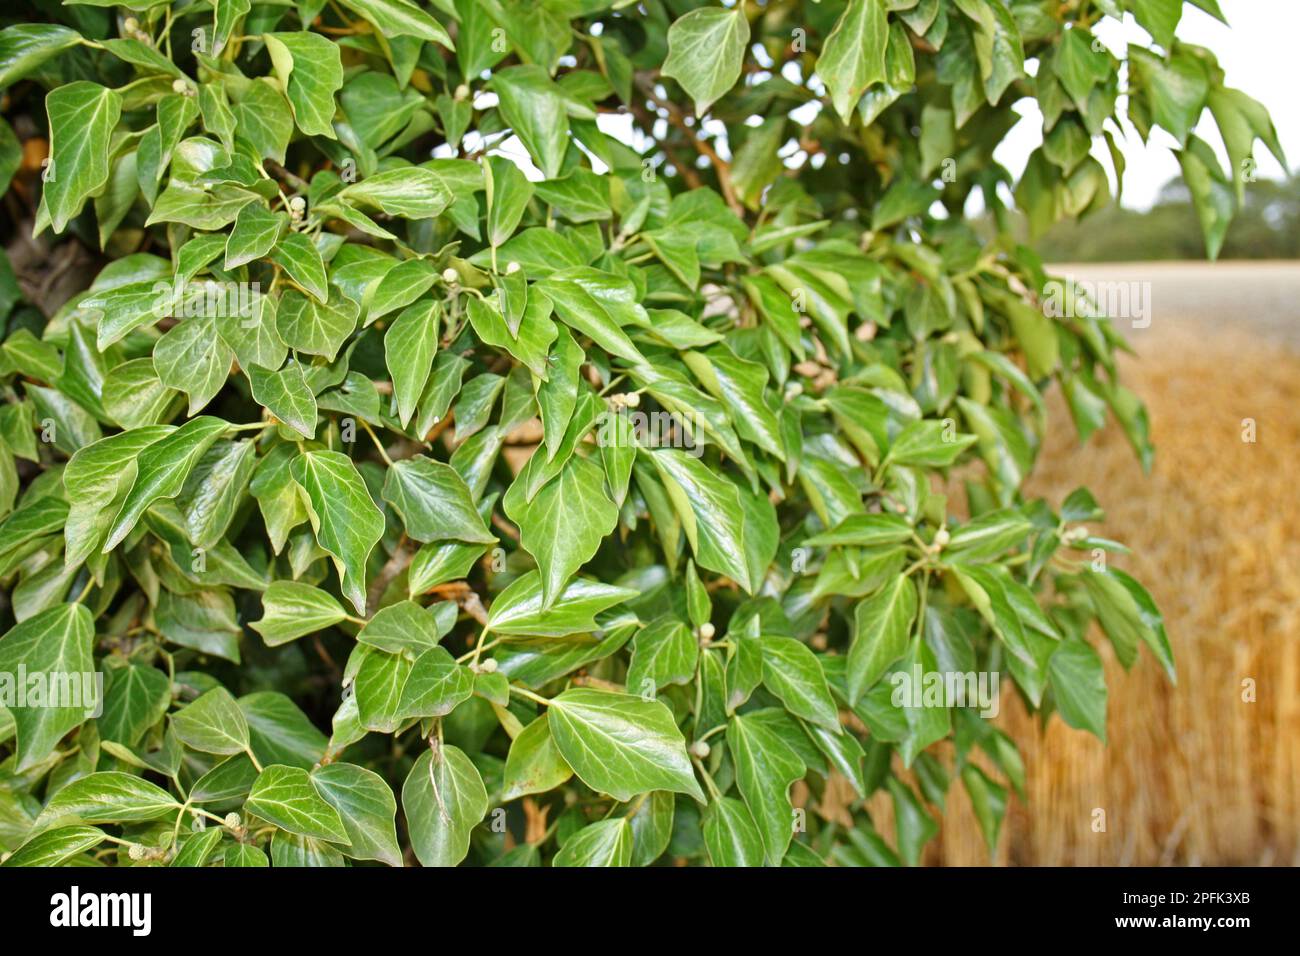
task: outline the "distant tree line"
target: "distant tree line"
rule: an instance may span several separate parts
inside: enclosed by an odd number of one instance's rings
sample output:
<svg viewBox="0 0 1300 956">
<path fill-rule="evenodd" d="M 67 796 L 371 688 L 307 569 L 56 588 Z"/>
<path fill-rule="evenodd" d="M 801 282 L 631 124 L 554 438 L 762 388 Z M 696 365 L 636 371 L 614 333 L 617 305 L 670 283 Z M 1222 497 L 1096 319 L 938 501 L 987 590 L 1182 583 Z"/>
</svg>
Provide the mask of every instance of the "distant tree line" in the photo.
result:
<svg viewBox="0 0 1300 956">
<path fill-rule="evenodd" d="M 1154 207 L 1144 212 L 1111 205 L 1080 221 L 1062 221 L 1046 232 L 1038 244 L 1045 261 L 1097 262 L 1106 261 L 1204 259 L 1205 253 L 1199 223 L 1188 191 L 1181 181 L 1172 181 L 1164 186 Z M 1219 259 L 1300 259 L 1300 174 L 1281 181 L 1261 180 L 1248 186 L 1243 203 L 1228 232 Z"/>
</svg>

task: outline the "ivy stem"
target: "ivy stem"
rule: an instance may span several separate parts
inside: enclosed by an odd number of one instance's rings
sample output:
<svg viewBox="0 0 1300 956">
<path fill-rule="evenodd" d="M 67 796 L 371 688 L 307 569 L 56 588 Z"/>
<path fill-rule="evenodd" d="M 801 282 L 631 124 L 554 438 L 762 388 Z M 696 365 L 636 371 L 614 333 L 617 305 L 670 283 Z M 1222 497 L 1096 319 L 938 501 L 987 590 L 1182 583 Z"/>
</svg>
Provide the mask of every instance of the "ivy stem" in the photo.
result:
<svg viewBox="0 0 1300 956">
<path fill-rule="evenodd" d="M 373 441 L 379 453 L 387 466 L 392 467 L 394 463 L 388 454 L 382 443 L 369 424 L 362 418 L 358 417 L 357 420 Z"/>
<path fill-rule="evenodd" d="M 88 595 L 95 583 L 93 575 L 91 575 L 88 579 L 85 585 L 74 601 L 74 603 L 81 603 Z"/>
<path fill-rule="evenodd" d="M 473 658 L 475 663 L 477 663 L 477 656 L 481 651 L 485 651 L 493 648 L 501 643 L 501 638 L 496 638 L 486 643 L 481 643 L 481 635 L 480 638 L 480 643 L 476 645 L 474 649 L 462 655 L 456 659 L 457 663 L 462 663 Z"/>
<path fill-rule="evenodd" d="M 698 757 L 692 756 L 692 761 L 703 778 L 712 798 L 715 801 L 720 800 L 722 795 L 713 779 Z"/>
<path fill-rule="evenodd" d="M 480 654 L 483 649 L 484 641 L 490 631 L 489 627 L 485 625 L 480 632 L 477 642 L 472 653 L 472 664 L 477 666 Z"/>
<path fill-rule="evenodd" d="M 726 723 L 715 726 L 697 739 L 697 743 L 706 742 L 711 737 L 718 733 L 726 730 L 728 725 Z"/>
<path fill-rule="evenodd" d="M 182 806 L 179 812 L 172 832 L 171 845 L 173 852 L 176 852 L 177 843 L 180 827 L 186 812 L 190 807 L 190 801 L 187 799 L 186 803 Z"/>
<path fill-rule="evenodd" d="M 625 816 L 630 818 L 637 813 L 644 802 L 649 797 L 650 793 L 647 792 L 638 797 Z"/>
<path fill-rule="evenodd" d="M 527 689 L 517 685 L 511 685 L 511 692 L 516 693 L 525 698 L 544 706 L 549 706 L 551 701 Z"/>
</svg>

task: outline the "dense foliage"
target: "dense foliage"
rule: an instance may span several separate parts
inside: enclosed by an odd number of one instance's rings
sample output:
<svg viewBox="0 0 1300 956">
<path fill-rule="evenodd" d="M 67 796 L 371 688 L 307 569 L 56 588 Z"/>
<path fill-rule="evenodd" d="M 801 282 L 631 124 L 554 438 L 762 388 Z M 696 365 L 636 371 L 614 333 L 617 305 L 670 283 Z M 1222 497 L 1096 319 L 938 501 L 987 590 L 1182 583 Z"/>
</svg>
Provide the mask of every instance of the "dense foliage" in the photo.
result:
<svg viewBox="0 0 1300 956">
<path fill-rule="evenodd" d="M 75 3 L 0 31 L 0 160 L 9 211 L 43 242 L 103 250 L 105 265 L 50 314 L 21 303 L 7 267 L 0 366 L 0 575 L 7 595 L 0 672 L 36 678 L 103 672 L 102 707 L 10 697 L 0 713 L 0 850 L 17 863 L 324 864 L 916 864 L 956 788 L 965 791 L 992 847 L 1024 766 L 983 702 L 930 693 L 935 679 L 990 674 L 1031 709 L 1105 738 L 1101 633 L 1127 668 L 1144 644 L 1172 677 L 1170 645 L 1148 592 L 1105 559 L 1122 546 L 1091 534 L 1099 506 L 1083 488 L 1058 504 L 1023 495 L 1045 427 L 1044 389 L 1059 383 L 1083 438 L 1113 414 L 1145 463 L 1151 454 L 1143 405 L 1116 378 L 1117 328 L 1074 299 L 1060 315 L 1039 306 L 1050 281 L 1034 253 L 1002 233 L 987 243 L 962 218 L 974 195 L 1005 229 L 1011 196 L 1036 229 L 1103 207 L 1112 191 L 1103 159 L 1123 129 L 1171 133 L 1212 250 L 1245 186 L 1190 129 L 1208 106 L 1236 164 L 1274 135 L 1262 108 L 1225 85 L 1211 53 L 1174 40 L 1182 0 L 742 0 L 729 6 L 678 0 L 345 0 Z M 1044 114 L 1044 140 L 1018 184 L 991 158 L 1028 96 Z M 1089 30 L 1130 9 L 1153 45 L 1110 51 Z M 874 827 L 866 802 L 879 790 L 893 803 L 893 831 Z"/>
</svg>

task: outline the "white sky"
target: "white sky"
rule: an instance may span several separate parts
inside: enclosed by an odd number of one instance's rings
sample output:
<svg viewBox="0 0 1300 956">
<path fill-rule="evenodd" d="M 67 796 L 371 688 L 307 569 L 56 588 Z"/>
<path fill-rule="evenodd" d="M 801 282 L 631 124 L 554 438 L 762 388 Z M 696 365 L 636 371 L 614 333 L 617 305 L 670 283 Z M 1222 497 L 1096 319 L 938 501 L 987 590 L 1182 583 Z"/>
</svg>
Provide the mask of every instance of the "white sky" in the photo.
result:
<svg viewBox="0 0 1300 956">
<path fill-rule="evenodd" d="M 1226 85 L 1242 90 L 1265 105 L 1273 119 L 1290 166 L 1300 165 L 1300 53 L 1295 46 L 1300 30 L 1300 0 L 1221 0 L 1220 6 L 1230 26 L 1226 26 L 1188 3 L 1176 33 L 1181 41 L 1207 47 L 1215 53 L 1224 72 Z M 1120 142 L 1127 161 L 1123 199 L 1125 207 L 1144 209 L 1152 206 L 1163 183 L 1179 175 L 1179 165 L 1169 149 L 1175 141 L 1161 130 L 1155 130 L 1145 148 L 1132 127 L 1127 127 L 1128 138 Z M 1041 118 L 1035 102 L 1027 99 L 1016 105 L 1024 117 L 994 155 L 1018 178 L 1031 152 L 1041 144 Z M 1113 51 L 1121 52 L 1128 41 L 1150 45 L 1149 38 L 1129 14 L 1123 26 L 1107 18 L 1097 34 Z M 1262 143 L 1255 144 L 1259 178 L 1280 179 L 1284 172 Z M 1215 123 L 1207 110 L 1195 132 L 1215 148 L 1226 166 L 1226 158 Z M 1093 151 L 1109 171 L 1111 165 L 1103 144 Z"/>
</svg>

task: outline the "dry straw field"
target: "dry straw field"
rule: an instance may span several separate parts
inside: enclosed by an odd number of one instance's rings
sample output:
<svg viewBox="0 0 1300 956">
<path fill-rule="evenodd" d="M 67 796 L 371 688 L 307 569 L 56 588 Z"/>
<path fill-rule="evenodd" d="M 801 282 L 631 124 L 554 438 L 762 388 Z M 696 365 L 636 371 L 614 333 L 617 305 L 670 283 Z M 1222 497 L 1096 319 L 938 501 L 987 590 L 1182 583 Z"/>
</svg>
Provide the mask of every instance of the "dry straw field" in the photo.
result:
<svg viewBox="0 0 1300 956">
<path fill-rule="evenodd" d="M 1077 485 L 1089 486 L 1108 510 L 1104 532 L 1127 542 L 1136 553 L 1116 561 L 1147 583 L 1163 610 L 1178 662 L 1178 687 L 1171 687 L 1147 654 L 1128 676 L 1109 655 L 1109 748 L 1054 719 L 1045 730 L 1007 693 L 1000 719 L 1026 750 L 1028 804 L 1013 803 L 995 862 L 1016 865 L 1300 865 L 1300 446 L 1300 264 L 1140 265 L 1070 269 L 1081 278 L 1152 281 L 1153 323 L 1132 337 L 1140 356 L 1127 362 L 1128 381 L 1148 402 L 1157 456 L 1151 480 L 1145 480 L 1120 431 L 1111 428 L 1080 449 L 1059 400 L 1034 490 L 1057 501 Z M 927 858 L 932 864 L 967 865 L 989 862 L 967 799 L 954 790 L 941 836 Z M 1243 419 L 1255 419 L 1257 441 L 1242 441 Z M 1106 832 L 1093 832 L 1094 810 L 1105 810 Z M 877 819 L 892 832 L 886 798 Z M 1253 681 L 1255 702 L 1243 700 L 1246 680 Z"/>
</svg>

